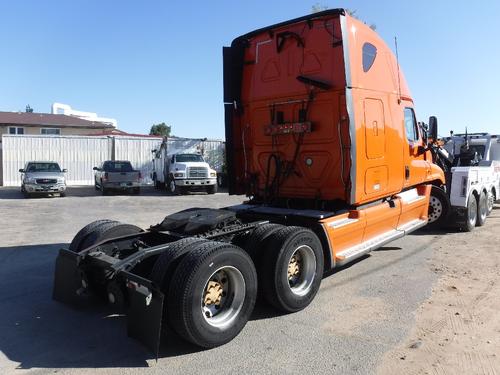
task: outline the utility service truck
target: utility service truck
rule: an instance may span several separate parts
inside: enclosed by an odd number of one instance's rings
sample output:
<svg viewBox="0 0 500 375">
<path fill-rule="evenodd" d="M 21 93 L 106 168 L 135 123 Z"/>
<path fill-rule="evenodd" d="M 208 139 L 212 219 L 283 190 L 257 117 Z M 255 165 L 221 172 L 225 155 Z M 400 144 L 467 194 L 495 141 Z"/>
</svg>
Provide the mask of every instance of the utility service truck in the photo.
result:
<svg viewBox="0 0 500 375">
<path fill-rule="evenodd" d="M 153 150 L 154 156 L 153 163 L 154 169 L 152 174 L 152 178 L 156 188 L 160 188 L 165 187 L 171 194 L 183 194 L 189 191 L 196 190 L 203 190 L 212 195 L 217 192 L 217 169 L 221 169 L 223 164 L 224 142 L 216 140 L 179 138 L 170 137 L 165 139 L 157 150 Z"/>
<path fill-rule="evenodd" d="M 129 333 L 157 353 L 160 340 L 170 327 L 186 340 L 204 348 L 216 347 L 232 340 L 244 327 L 253 311 L 257 294 L 280 311 L 295 312 L 306 308 L 315 297 L 324 274 L 427 224 L 429 201 L 435 186 L 441 189 L 447 184 L 443 170 L 433 162 L 432 150 L 417 124 L 413 100 L 395 56 L 376 32 L 340 8 L 312 14 L 253 31 L 237 38 L 224 50 L 224 97 L 228 186 L 230 194 L 245 194 L 249 199 L 245 203 L 220 209 L 192 208 L 165 217 L 162 222 L 145 230 L 135 226 L 107 220 L 93 222 L 79 231 L 67 249 L 61 249 L 56 262 L 54 299 L 76 304 L 99 297 L 126 309 Z"/>
</svg>

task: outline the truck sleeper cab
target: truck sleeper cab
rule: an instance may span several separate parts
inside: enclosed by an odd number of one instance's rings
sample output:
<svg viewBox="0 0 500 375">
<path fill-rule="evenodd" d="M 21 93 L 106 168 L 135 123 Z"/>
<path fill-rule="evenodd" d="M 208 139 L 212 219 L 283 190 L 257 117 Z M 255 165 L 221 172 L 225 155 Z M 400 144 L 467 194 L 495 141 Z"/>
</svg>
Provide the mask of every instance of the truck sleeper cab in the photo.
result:
<svg viewBox="0 0 500 375">
<path fill-rule="evenodd" d="M 160 340 L 167 325 L 187 340 L 206 349 L 227 343 L 243 329 L 252 312 L 258 292 L 270 304 L 281 311 L 294 312 L 308 307 L 318 291 L 324 272 L 349 262 L 388 242 L 416 230 L 427 223 L 428 207 L 433 184 L 444 184 L 443 171 L 433 163 L 417 126 L 412 101 L 402 75 L 398 86 L 397 64 L 391 52 L 375 32 L 340 9 L 313 14 L 255 31 L 238 38 L 224 52 L 224 71 L 227 159 L 230 194 L 246 194 L 250 199 L 247 203 L 222 209 L 193 208 L 167 216 L 162 222 L 145 231 L 137 227 L 106 220 L 91 223 L 77 234 L 68 249 L 61 249 L 56 262 L 54 299 L 77 304 L 90 292 L 126 306 L 129 333 L 157 353 Z"/>
<path fill-rule="evenodd" d="M 224 48 L 224 94 L 226 121 L 227 162 L 230 194 L 245 194 L 257 202 L 286 205 L 299 200 L 297 206 L 342 208 L 351 205 L 355 206 L 387 197 L 423 183 L 444 184 L 443 171 L 435 165 L 418 128 L 411 95 L 393 54 L 381 38 L 367 26 L 339 10 L 330 10 L 299 19 L 258 30 L 235 39 L 230 47 Z"/>
</svg>

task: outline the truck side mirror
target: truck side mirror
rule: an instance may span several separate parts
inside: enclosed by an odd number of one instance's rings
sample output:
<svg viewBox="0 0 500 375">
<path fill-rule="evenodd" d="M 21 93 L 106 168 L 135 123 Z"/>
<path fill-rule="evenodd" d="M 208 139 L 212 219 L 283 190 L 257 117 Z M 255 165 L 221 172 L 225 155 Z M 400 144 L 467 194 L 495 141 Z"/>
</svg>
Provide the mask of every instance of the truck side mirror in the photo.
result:
<svg viewBox="0 0 500 375">
<path fill-rule="evenodd" d="M 437 118 L 434 116 L 430 116 L 429 119 L 429 124 L 428 137 L 434 139 L 432 140 L 437 140 L 438 136 L 438 129 Z"/>
<path fill-rule="evenodd" d="M 25 173 L 25 169 L 19 169 L 20 174 L 21 173 Z"/>
<path fill-rule="evenodd" d="M 98 171 L 100 169 L 97 167 L 93 167 L 93 168 L 94 171 Z"/>
<path fill-rule="evenodd" d="M 67 169 L 62 169 L 62 172 L 65 173 L 67 172 Z"/>
</svg>

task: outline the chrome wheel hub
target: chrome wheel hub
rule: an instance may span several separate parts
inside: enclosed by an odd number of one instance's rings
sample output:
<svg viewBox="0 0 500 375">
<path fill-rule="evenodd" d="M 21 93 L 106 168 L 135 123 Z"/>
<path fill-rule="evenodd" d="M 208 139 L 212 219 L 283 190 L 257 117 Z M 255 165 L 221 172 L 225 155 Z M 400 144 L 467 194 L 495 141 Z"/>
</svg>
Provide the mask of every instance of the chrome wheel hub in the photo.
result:
<svg viewBox="0 0 500 375">
<path fill-rule="evenodd" d="M 439 219 L 443 212 L 443 207 L 442 203 L 439 199 L 434 196 L 431 196 L 430 198 L 428 216 L 428 222 L 430 223 L 434 222 Z"/>
<path fill-rule="evenodd" d="M 288 262 L 287 273 L 288 282 L 290 289 L 295 295 L 302 296 L 306 295 L 311 290 L 316 273 L 316 258 L 313 249 L 306 245 L 301 245 L 293 252 Z"/>
<path fill-rule="evenodd" d="M 239 313 L 243 305 L 246 293 L 245 286 L 245 281 L 242 274 L 237 268 L 230 266 L 226 266 L 220 268 L 212 274 L 206 283 L 202 294 L 201 307 L 202 314 L 206 322 L 212 326 L 224 329 L 232 323 Z"/>
</svg>

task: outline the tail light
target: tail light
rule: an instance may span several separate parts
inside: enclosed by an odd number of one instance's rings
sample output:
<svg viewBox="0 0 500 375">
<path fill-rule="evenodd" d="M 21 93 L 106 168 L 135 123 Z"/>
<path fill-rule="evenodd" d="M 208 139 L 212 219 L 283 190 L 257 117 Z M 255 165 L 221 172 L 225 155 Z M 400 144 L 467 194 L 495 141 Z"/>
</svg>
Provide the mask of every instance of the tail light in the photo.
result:
<svg viewBox="0 0 500 375">
<path fill-rule="evenodd" d="M 142 178 L 142 174 L 139 170 L 138 176 L 138 180 L 141 180 Z"/>
<path fill-rule="evenodd" d="M 105 172 L 104 174 L 104 178 L 102 179 L 107 180 L 108 178 L 108 172 Z"/>
</svg>

